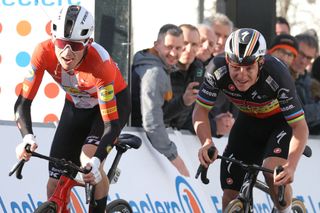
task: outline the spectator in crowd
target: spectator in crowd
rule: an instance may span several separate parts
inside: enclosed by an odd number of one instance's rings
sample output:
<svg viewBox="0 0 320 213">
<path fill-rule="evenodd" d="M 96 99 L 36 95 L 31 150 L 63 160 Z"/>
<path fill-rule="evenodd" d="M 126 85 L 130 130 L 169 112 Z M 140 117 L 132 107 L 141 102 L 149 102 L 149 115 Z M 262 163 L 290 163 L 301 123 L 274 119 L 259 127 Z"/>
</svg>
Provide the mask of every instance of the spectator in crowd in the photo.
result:
<svg viewBox="0 0 320 213">
<path fill-rule="evenodd" d="M 279 16 L 280 17 L 276 17 L 275 29 L 275 33 L 276 35 L 285 34 L 290 34 L 290 26 L 286 18 Z"/>
<path fill-rule="evenodd" d="M 294 78 L 297 91 L 297 93 L 302 103 L 305 113 L 306 120 L 311 134 L 320 134 L 320 102 L 316 102 L 312 97 L 311 92 L 311 75 L 306 69 L 312 62 L 312 61 L 316 56 L 318 52 L 318 44 L 314 36 L 307 34 L 303 33 L 296 36 L 295 37 L 298 43 L 299 47 L 299 51 L 297 56 L 292 63 L 290 69 L 292 77 Z"/>
<path fill-rule="evenodd" d="M 170 162 L 175 166 L 181 175 L 189 176 L 189 172 L 184 162 L 178 154 L 176 145 L 170 140 L 164 123 L 163 110 L 162 108 L 164 104 L 172 99 L 172 90 L 170 78 L 170 74 L 177 64 L 182 52 L 184 43 L 182 30 L 178 26 L 171 24 L 166 24 L 160 28 L 157 39 L 152 48 L 139 51 L 134 56 L 132 68 L 132 123 L 131 121 L 132 126 L 142 126 L 153 147 L 162 154 L 167 157 Z"/>
<path fill-rule="evenodd" d="M 317 43 L 319 44 L 319 41 L 318 36 L 316 30 L 315 30 L 312 28 L 309 29 L 303 32 L 303 34 L 307 34 L 314 37 Z M 312 63 L 311 63 L 307 66 L 306 70 L 309 72 L 311 72 L 312 67 Z M 319 54 L 318 52 L 317 55 Z"/>
<path fill-rule="evenodd" d="M 200 60 L 206 65 L 208 64 L 213 55 L 214 49 L 217 42 L 217 37 L 215 33 L 211 27 L 205 24 L 201 24 L 196 28 L 198 28 L 200 35 L 200 44 L 196 58 Z"/>
<path fill-rule="evenodd" d="M 233 114 L 228 111 L 230 110 L 237 111 L 229 101 L 225 97 L 221 92 L 218 99 L 217 104 L 209 114 L 209 119 L 211 123 L 211 132 L 214 137 L 220 137 L 229 133 L 234 122 Z M 217 37 L 213 30 L 213 28 L 205 24 L 200 24 L 198 27 L 200 34 L 200 39 L 201 43 L 197 54 L 197 58 L 203 63 L 203 68 L 205 71 L 205 68 L 213 57 L 214 46 L 216 43 Z M 191 114 L 188 120 L 188 125 L 192 125 L 192 116 Z M 192 127 L 192 133 L 194 130 Z"/>
<path fill-rule="evenodd" d="M 320 56 L 318 56 L 314 61 L 312 66 L 311 73 L 311 94 L 313 98 L 314 98 L 316 102 L 319 102 L 320 100 Z"/>
<path fill-rule="evenodd" d="M 173 98 L 169 101 L 165 102 L 164 107 L 163 106 L 165 125 L 178 129 L 186 129 L 194 132 L 193 128 L 192 123 L 186 124 L 189 117 L 191 122 L 191 113 L 193 109 L 193 104 L 195 101 L 197 96 L 198 90 L 196 87 L 199 86 L 200 82 L 194 82 L 194 76 L 199 72 L 202 79 L 204 71 L 200 61 L 196 60 L 196 55 L 199 47 L 200 41 L 200 35 L 198 30 L 195 26 L 188 24 L 183 24 L 178 27 L 183 31 L 184 42 L 183 51 L 179 59 L 179 63 L 177 65 L 178 69 L 170 73 L 171 82 L 173 94 Z"/>
<path fill-rule="evenodd" d="M 286 64 L 289 68 L 292 63 L 295 57 L 297 56 L 298 52 L 298 44 L 295 38 L 292 36 L 288 34 L 281 34 L 276 36 L 273 40 L 269 50 L 268 51 L 269 54 L 276 57 Z"/>
<path fill-rule="evenodd" d="M 209 17 L 204 20 L 204 23 L 209 25 L 210 26 L 211 26 L 215 33 L 217 38 L 217 42 L 215 46 L 213 55 L 215 56 L 224 54 L 224 50 L 225 44 L 227 38 L 231 33 L 233 29 L 233 22 L 225 15 L 220 13 L 217 13 L 213 16 Z"/>
</svg>

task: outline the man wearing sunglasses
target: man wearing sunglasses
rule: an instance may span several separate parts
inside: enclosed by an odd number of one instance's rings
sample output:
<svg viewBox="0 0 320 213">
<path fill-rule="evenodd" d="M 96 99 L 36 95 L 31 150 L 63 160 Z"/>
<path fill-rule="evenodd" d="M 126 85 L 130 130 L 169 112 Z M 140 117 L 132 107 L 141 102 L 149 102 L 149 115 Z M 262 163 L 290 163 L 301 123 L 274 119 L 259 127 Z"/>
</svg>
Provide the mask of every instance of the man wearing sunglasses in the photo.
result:
<svg viewBox="0 0 320 213">
<path fill-rule="evenodd" d="M 287 66 L 272 56 L 266 54 L 266 43 L 264 37 L 258 31 L 248 28 L 235 30 L 228 38 L 225 47 L 225 57 L 215 57 L 206 70 L 205 80 L 200 89 L 193 114 L 193 121 L 195 130 L 202 144 L 198 154 L 199 161 L 206 167 L 216 159 L 217 149 L 212 160 L 208 157 L 208 148 L 214 145 L 211 135 L 208 118 L 208 114 L 214 105 L 219 92 L 223 92 L 231 102 L 238 107 L 239 113 L 229 135 L 228 142 L 223 155 L 237 159 L 249 164 L 258 164 L 273 170 L 278 165 L 282 165 L 284 169 L 279 175 L 264 174 L 267 183 L 272 191 L 272 199 L 276 197 L 275 186 L 286 184 L 285 199 L 287 203 L 286 207 L 281 207 L 276 199 L 274 199 L 275 208 L 280 212 L 291 212 L 291 204 L 292 190 L 290 186 L 301 155 L 307 142 L 308 134 L 308 128 L 304 116 L 304 112 L 297 96 L 294 84 L 290 76 Z M 221 166 L 220 180 L 223 191 L 222 205 L 224 210 L 228 203 L 238 195 L 244 176 L 244 171 L 235 165 L 222 161 Z"/>
<path fill-rule="evenodd" d="M 33 100 L 39 88 L 43 76 L 46 70 L 66 93 L 65 104 L 61 115 L 59 124 L 55 133 L 50 152 L 50 157 L 63 158 L 83 166 L 92 167 L 91 173 L 82 176 L 84 181 L 96 185 L 95 197 L 97 204 L 93 212 L 105 212 L 106 201 L 109 183 L 106 175 L 103 170 L 104 161 L 128 119 L 131 111 L 129 90 L 117 66 L 108 53 L 103 47 L 93 41 L 91 37 L 94 27 L 93 15 L 81 6 L 71 5 L 62 9 L 56 19 L 52 20 L 52 39 L 41 42 L 36 48 L 32 56 L 28 77 L 24 79 L 23 86 L 14 108 L 16 121 L 23 138 L 23 142 L 17 146 L 16 151 L 18 159 L 29 159 L 30 155 L 25 152 L 24 148 L 27 144 L 31 144 L 31 150 L 35 150 L 37 146 L 32 126 L 30 108 Z M 49 164 L 49 179 L 47 187 L 47 196 L 51 196 L 61 174 L 60 168 L 53 164 Z"/>
</svg>

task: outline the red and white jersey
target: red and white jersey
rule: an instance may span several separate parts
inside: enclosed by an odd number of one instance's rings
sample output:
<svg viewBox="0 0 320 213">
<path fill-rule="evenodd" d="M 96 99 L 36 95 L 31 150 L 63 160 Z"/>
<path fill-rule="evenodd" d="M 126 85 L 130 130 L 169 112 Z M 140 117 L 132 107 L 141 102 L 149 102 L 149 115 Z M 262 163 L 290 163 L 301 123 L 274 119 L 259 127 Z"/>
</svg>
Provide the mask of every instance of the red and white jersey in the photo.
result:
<svg viewBox="0 0 320 213">
<path fill-rule="evenodd" d="M 84 59 L 76 69 L 67 71 L 61 67 L 55 54 L 55 47 L 51 40 L 46 40 L 37 46 L 32 56 L 28 75 L 24 80 L 20 96 L 21 95 L 25 98 L 31 100 L 35 97 L 40 85 L 45 71 L 47 71 L 66 93 L 66 98 L 74 103 L 77 108 L 91 108 L 99 104 L 102 116 L 104 121 L 108 121 L 118 119 L 118 115 L 115 95 L 127 87 L 127 84 L 123 78 L 121 73 L 116 64 L 112 59 L 107 51 L 101 46 L 94 42 L 89 47 L 86 55 Z"/>
</svg>

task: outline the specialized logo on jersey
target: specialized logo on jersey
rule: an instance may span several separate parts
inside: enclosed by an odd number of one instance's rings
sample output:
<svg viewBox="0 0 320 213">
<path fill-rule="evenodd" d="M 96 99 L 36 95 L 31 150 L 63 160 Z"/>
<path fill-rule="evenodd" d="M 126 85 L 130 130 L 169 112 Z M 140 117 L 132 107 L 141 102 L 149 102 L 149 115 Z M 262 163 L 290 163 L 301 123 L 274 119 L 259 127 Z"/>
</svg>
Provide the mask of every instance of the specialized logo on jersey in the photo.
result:
<svg viewBox="0 0 320 213">
<path fill-rule="evenodd" d="M 213 73 L 216 79 L 218 80 L 224 76 L 227 72 L 227 70 L 225 66 L 221 67 L 215 71 L 213 72 L 215 73 Z"/>
<path fill-rule="evenodd" d="M 251 93 L 252 100 L 258 99 L 259 100 L 263 99 L 261 97 L 255 89 L 255 91 Z"/>
<path fill-rule="evenodd" d="M 176 187 L 177 197 L 178 197 L 181 204 L 182 212 L 186 212 L 203 213 L 205 212 L 199 199 L 195 192 L 191 186 L 185 179 L 180 176 L 177 176 L 176 181 Z"/>
<path fill-rule="evenodd" d="M 114 91 L 114 89 L 113 84 L 112 84 L 99 88 L 99 99 L 104 102 L 108 102 L 112 100 L 113 100 L 114 96 L 115 96 Z"/>
</svg>

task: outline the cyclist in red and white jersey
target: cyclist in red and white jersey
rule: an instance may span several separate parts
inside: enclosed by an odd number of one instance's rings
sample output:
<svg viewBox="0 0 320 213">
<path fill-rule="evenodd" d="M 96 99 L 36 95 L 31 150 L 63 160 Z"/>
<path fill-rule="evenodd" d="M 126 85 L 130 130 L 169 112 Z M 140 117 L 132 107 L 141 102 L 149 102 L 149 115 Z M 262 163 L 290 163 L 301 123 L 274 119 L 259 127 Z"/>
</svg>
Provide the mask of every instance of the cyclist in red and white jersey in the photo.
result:
<svg viewBox="0 0 320 213">
<path fill-rule="evenodd" d="M 24 141 L 16 147 L 17 158 L 29 160 L 30 156 L 24 149 L 26 144 L 31 144 L 31 150 L 35 150 L 37 146 L 33 130 L 30 110 L 32 102 L 38 90 L 45 72 L 50 74 L 66 93 L 65 103 L 56 132 L 54 136 L 50 152 L 50 157 L 64 158 L 80 165 L 92 167 L 91 173 L 82 176 L 85 182 L 89 182 L 96 185 L 95 199 L 98 205 L 93 212 L 104 212 L 109 184 L 107 177 L 103 170 L 103 163 L 128 119 L 131 111 L 129 89 L 119 69 L 106 50 L 101 46 L 93 41 L 91 37 L 94 27 L 94 17 L 83 6 L 71 5 L 62 9 L 51 25 L 52 38 L 38 44 L 32 56 L 28 76 L 24 79 L 22 88 L 14 107 L 16 121 Z M 62 172 L 54 164 L 49 164 L 49 178 L 47 186 L 47 193 L 50 198 Z"/>
<path fill-rule="evenodd" d="M 308 128 L 304 117 L 304 113 L 293 82 L 288 69 L 284 64 L 274 57 L 266 55 L 266 43 L 264 37 L 258 31 L 248 28 L 235 30 L 228 38 L 225 47 L 225 57 L 215 57 L 206 70 L 206 78 L 199 91 L 193 115 L 194 128 L 202 144 L 198 154 L 199 161 L 206 167 L 216 159 L 218 150 L 214 155 L 213 160 L 208 157 L 208 150 L 213 144 L 208 117 L 208 113 L 214 105 L 219 92 L 223 92 L 226 96 L 239 110 L 239 114 L 230 132 L 227 145 L 222 155 L 237 159 L 249 164 L 258 164 L 273 170 L 278 164 L 283 166 L 284 170 L 277 175 L 264 174 L 266 181 L 270 188 L 273 200 L 279 212 L 291 212 L 291 204 L 292 190 L 290 186 L 294 179 L 294 174 L 308 139 Z M 220 180 L 223 191 L 223 197 L 222 204 L 224 209 L 230 201 L 236 198 L 240 189 L 245 173 L 241 168 L 229 162 L 221 161 L 221 167 Z M 278 185 L 286 184 L 285 198 L 287 205 L 283 207 L 278 204 L 276 197 Z"/>
</svg>

